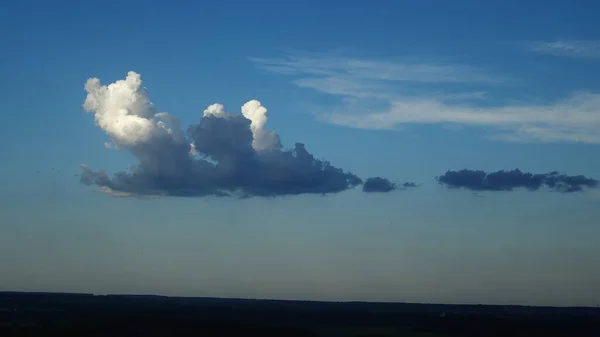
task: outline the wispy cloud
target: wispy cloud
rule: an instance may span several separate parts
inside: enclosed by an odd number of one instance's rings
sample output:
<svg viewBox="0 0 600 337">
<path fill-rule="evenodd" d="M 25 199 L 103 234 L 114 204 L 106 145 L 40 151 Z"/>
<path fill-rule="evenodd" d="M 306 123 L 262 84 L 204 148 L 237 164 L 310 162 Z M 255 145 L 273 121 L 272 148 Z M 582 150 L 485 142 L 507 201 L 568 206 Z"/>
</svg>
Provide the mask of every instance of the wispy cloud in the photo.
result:
<svg viewBox="0 0 600 337">
<path fill-rule="evenodd" d="M 283 58 L 263 58 L 253 57 L 247 58 L 259 68 L 276 74 L 302 76 L 293 83 L 301 87 L 314 89 L 326 93 L 354 97 L 378 97 L 390 95 L 393 91 L 389 84 L 402 82 L 417 84 L 452 83 L 480 83 L 495 84 L 507 81 L 506 76 L 495 76 L 488 74 L 482 69 L 474 66 L 437 63 L 399 62 L 394 62 L 378 60 L 366 60 L 343 57 L 334 57 L 321 54 L 311 53 L 298 56 L 294 55 Z"/>
<path fill-rule="evenodd" d="M 319 114 L 319 119 L 334 124 L 357 128 L 376 129 L 392 129 L 404 124 L 449 124 L 491 126 L 496 127 L 496 131 L 487 137 L 493 140 L 527 142 L 547 142 L 570 141 L 590 143 L 600 143 L 600 135 L 597 131 L 600 126 L 600 94 L 585 92 L 573 93 L 566 98 L 545 104 L 513 103 L 502 105 L 490 104 L 486 90 L 498 85 L 510 84 L 507 78 L 490 74 L 483 69 L 464 65 L 412 63 L 354 59 L 315 54 L 307 56 L 294 56 L 278 59 L 250 58 L 258 67 L 271 72 L 296 77 L 291 81 L 297 86 L 340 97 L 342 102 L 339 107 Z M 449 92 L 449 87 L 475 88 L 469 91 Z"/>
<path fill-rule="evenodd" d="M 453 65 L 438 63 L 394 62 L 375 60 L 363 60 L 354 58 L 330 57 L 320 54 L 311 53 L 304 56 L 289 56 L 285 58 L 264 58 L 250 57 L 249 60 L 257 64 L 260 68 L 281 74 L 292 75 L 308 74 L 320 76 L 327 76 L 336 77 L 345 75 L 349 77 L 370 80 L 425 82 L 442 82 L 453 83 L 476 82 L 500 82 L 506 79 L 486 74 L 480 68 L 464 65 Z"/>
<path fill-rule="evenodd" d="M 577 93 L 566 99 L 545 105 L 517 105 L 493 107 L 479 107 L 473 103 L 461 104 L 444 103 L 434 99 L 413 99 L 407 98 L 393 101 L 387 110 L 365 114 L 356 111 L 335 112 L 326 115 L 325 119 L 335 124 L 359 128 L 378 129 L 389 129 L 401 124 L 414 123 L 424 124 L 445 123 L 455 123 L 467 125 L 498 126 L 498 133 L 490 136 L 491 139 L 511 141 L 538 141 L 542 142 L 573 141 L 589 143 L 600 143 L 600 135 L 597 131 L 600 126 L 600 94 L 584 93 Z"/>
<path fill-rule="evenodd" d="M 536 41 L 529 44 L 528 48 L 530 51 L 558 56 L 563 56 L 581 58 L 591 58 L 593 59 L 600 58 L 600 41 L 588 40 L 557 40 L 555 41 Z"/>
</svg>

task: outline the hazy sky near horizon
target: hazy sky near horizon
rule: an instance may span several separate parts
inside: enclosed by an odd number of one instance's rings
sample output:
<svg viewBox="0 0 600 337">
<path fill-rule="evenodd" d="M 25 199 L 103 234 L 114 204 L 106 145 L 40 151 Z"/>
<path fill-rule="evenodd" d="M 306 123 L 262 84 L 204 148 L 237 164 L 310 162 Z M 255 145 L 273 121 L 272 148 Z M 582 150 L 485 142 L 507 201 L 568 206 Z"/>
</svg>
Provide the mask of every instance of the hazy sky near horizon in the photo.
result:
<svg viewBox="0 0 600 337">
<path fill-rule="evenodd" d="M 600 5 L 592 1 L 464 1 L 245 2 L 241 1 L 202 2 L 130 1 L 126 3 L 7 1 L 0 4 L 0 91 L 2 95 L 0 221 L 0 290 L 50 291 L 298 299 L 554 305 L 596 305 L 600 303 L 600 190 L 593 186 L 600 175 L 600 25 L 596 18 Z M 399 185 L 390 192 L 365 193 L 355 178 L 382 177 Z M 538 175 L 489 176 L 481 181 L 472 170 L 492 172 L 517 169 Z M 341 169 L 315 170 L 311 155 Z M 249 198 L 218 194 L 241 191 Z M 417 187 L 402 188 L 404 182 L 416 183 Z"/>
</svg>

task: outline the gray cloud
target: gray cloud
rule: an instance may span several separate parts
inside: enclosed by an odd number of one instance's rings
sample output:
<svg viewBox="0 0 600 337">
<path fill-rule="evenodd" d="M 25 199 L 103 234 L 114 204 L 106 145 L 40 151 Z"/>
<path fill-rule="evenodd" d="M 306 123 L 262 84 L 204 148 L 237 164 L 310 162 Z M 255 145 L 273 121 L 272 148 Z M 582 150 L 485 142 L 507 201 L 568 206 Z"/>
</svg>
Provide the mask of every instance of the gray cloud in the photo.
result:
<svg viewBox="0 0 600 337">
<path fill-rule="evenodd" d="M 518 188 L 523 188 L 533 191 L 546 187 L 559 192 L 568 193 L 581 191 L 585 188 L 598 187 L 598 181 L 594 179 L 580 175 L 575 176 L 571 176 L 553 171 L 548 173 L 534 174 L 520 171 L 519 169 L 504 171 L 505 170 L 487 173 L 481 170 L 475 170 L 463 169 L 456 171 L 448 171 L 436 178 L 438 182 L 451 188 L 461 188 L 474 191 L 511 191 Z"/>
<path fill-rule="evenodd" d="M 402 184 L 398 184 L 394 183 L 387 179 L 382 177 L 373 177 L 366 179 L 363 185 L 363 191 L 368 193 L 381 192 L 385 193 L 393 191 L 399 189 L 403 189 L 415 187 L 418 185 L 413 182 L 406 182 Z"/>
<path fill-rule="evenodd" d="M 179 121 L 166 113 L 158 113 L 148 99 L 146 90 L 141 88 L 141 81 L 138 74 L 130 72 L 126 79 L 102 87 L 97 79 L 90 79 L 86 87 L 88 94 L 84 107 L 94 114 L 98 125 L 110 136 L 117 147 L 130 152 L 140 161 L 130 172 L 119 172 L 110 177 L 103 171 L 95 171 L 83 164 L 80 181 L 84 184 L 100 186 L 102 191 L 112 196 L 221 196 L 230 195 L 244 197 L 293 195 L 309 193 L 321 194 L 341 192 L 362 184 L 362 180 L 355 175 L 316 158 L 300 143 L 296 143 L 292 149 L 283 149 L 278 134 L 263 129 L 267 119 L 266 110 L 258 101 L 251 101 L 242 106 L 242 114 L 231 114 L 224 111 L 222 105 L 216 104 L 210 106 L 205 110 L 200 122 L 189 127 L 186 135 L 179 127 Z"/>
</svg>

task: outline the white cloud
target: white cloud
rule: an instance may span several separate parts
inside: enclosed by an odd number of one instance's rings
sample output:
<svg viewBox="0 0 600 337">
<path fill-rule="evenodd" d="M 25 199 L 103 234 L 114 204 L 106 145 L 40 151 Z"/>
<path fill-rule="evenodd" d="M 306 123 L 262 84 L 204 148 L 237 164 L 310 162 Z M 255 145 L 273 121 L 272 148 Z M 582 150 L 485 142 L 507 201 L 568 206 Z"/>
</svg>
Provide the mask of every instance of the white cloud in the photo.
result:
<svg viewBox="0 0 600 337">
<path fill-rule="evenodd" d="M 348 76 L 326 76 L 328 77 L 308 78 L 302 78 L 294 81 L 293 83 L 300 87 L 312 89 L 329 94 L 349 97 L 366 98 L 385 98 L 391 96 L 387 91 L 389 88 L 373 81 L 363 79 L 359 79 Z"/>
<path fill-rule="evenodd" d="M 253 136 L 253 140 L 252 144 L 253 148 L 259 151 L 273 149 L 277 147 L 280 142 L 278 137 L 274 132 L 266 131 L 264 127 L 267 121 L 267 109 L 257 100 L 250 100 L 241 107 L 241 111 L 244 117 L 251 121 L 250 129 L 251 129 Z"/>
<path fill-rule="evenodd" d="M 132 196 L 132 194 L 127 192 L 117 191 L 111 189 L 111 188 L 103 186 L 104 187 L 100 187 L 99 190 L 102 193 L 115 197 L 128 197 Z"/>
<path fill-rule="evenodd" d="M 226 113 L 225 112 L 224 107 L 222 104 L 216 103 L 211 105 L 210 105 L 204 110 L 203 115 L 204 116 L 213 115 L 217 117 L 224 117 Z"/>
<path fill-rule="evenodd" d="M 403 81 L 408 82 L 443 83 L 497 83 L 505 81 L 505 77 L 488 75 L 481 68 L 464 65 L 455 65 L 439 63 L 395 62 L 376 60 L 363 60 L 354 58 L 332 57 L 320 54 L 307 54 L 307 56 L 291 56 L 279 59 L 250 57 L 249 60 L 255 63 L 260 68 L 272 72 L 288 75 L 311 75 L 329 78 L 337 78 L 341 77 L 375 81 Z"/>
<path fill-rule="evenodd" d="M 295 76 L 294 85 L 341 97 L 343 103 L 336 109 L 319 115 L 319 119 L 335 124 L 351 127 L 371 129 L 392 129 L 404 124 L 448 124 L 492 126 L 497 128 L 497 132 L 489 135 L 490 139 L 505 141 L 524 141 L 547 142 L 570 141 L 590 143 L 600 143 L 600 94 L 585 92 L 574 93 L 566 98 L 545 104 L 512 103 L 503 105 L 489 104 L 487 90 L 476 90 L 460 92 L 448 92 L 439 89 L 441 84 L 446 84 L 443 88 L 448 88 L 447 84 L 460 84 L 480 87 L 502 84 L 507 79 L 486 74 L 481 69 L 468 66 L 434 65 L 351 59 L 314 55 L 310 57 L 291 57 L 284 59 L 272 59 L 252 58 L 258 67 L 275 73 Z M 421 85 L 420 91 L 409 93 L 415 84 Z"/>
<path fill-rule="evenodd" d="M 471 66 L 436 63 L 408 62 L 394 62 L 375 60 L 362 60 L 354 58 L 338 57 L 333 57 L 321 54 L 310 53 L 303 56 L 289 56 L 285 58 L 259 58 L 253 57 L 247 58 L 260 69 L 283 75 L 300 76 L 292 82 L 300 87 L 316 90 L 323 93 L 345 97 L 387 99 L 398 93 L 393 84 L 411 84 L 424 85 L 440 83 L 453 84 L 466 84 L 470 83 L 495 84 L 506 82 L 508 78 L 504 76 L 494 76 L 486 73 L 483 69 Z"/>
<path fill-rule="evenodd" d="M 141 145 L 149 145 L 158 139 L 170 139 L 176 143 L 182 144 L 187 142 L 186 137 L 180 126 L 180 121 L 166 112 L 158 112 L 148 98 L 147 88 L 142 87 L 141 75 L 135 72 L 129 71 L 125 80 L 118 80 L 108 85 L 102 85 L 98 78 L 89 78 L 85 85 L 87 95 L 83 106 L 86 111 L 93 113 L 98 126 L 110 136 L 114 144 L 107 142 L 103 145 L 107 148 L 120 148 L 134 150 Z M 251 128 L 254 138 L 252 146 L 258 150 L 271 150 L 280 143 L 275 133 L 263 129 L 267 121 L 267 109 L 257 100 L 250 100 L 241 107 L 242 115 L 251 121 Z M 212 115 L 222 118 L 226 115 L 222 104 L 215 103 L 207 107 L 203 112 L 203 116 Z M 197 155 L 195 148 L 192 143 L 189 152 L 191 156 Z"/>
<path fill-rule="evenodd" d="M 139 194 L 120 191 L 114 190 L 108 187 L 104 186 L 103 186 L 98 189 L 99 192 L 114 197 L 118 197 L 122 198 L 129 197 L 133 197 L 141 199 L 150 199 L 160 197 L 160 195 L 141 195 Z"/>
<path fill-rule="evenodd" d="M 529 125 L 517 126 L 513 129 L 491 135 L 487 138 L 497 140 L 513 142 L 522 142 L 535 141 L 544 143 L 559 142 L 566 142 L 596 143 L 600 143 L 600 135 L 597 130 L 598 124 L 587 127 L 579 127 L 543 126 Z"/>
<path fill-rule="evenodd" d="M 569 141 L 592 143 L 600 143 L 600 94 L 584 93 L 577 93 L 566 99 L 545 105 L 513 105 L 493 107 L 480 107 L 470 104 L 450 104 L 430 99 L 404 99 L 391 102 L 391 106 L 383 111 L 364 114 L 356 113 L 341 113 L 337 112 L 326 115 L 325 119 L 334 124 L 360 128 L 375 129 L 388 129 L 403 124 L 412 123 L 423 124 L 446 123 L 456 123 L 466 125 L 495 126 L 499 128 L 500 133 L 491 135 L 490 139 L 509 141 L 529 141 L 546 142 Z"/>
<path fill-rule="evenodd" d="M 97 124 L 108 134 L 119 148 L 130 148 L 142 143 L 149 143 L 152 139 L 167 136 L 176 140 L 181 138 L 183 134 L 179 128 L 179 121 L 164 112 L 158 113 L 148 98 L 146 89 L 141 87 L 142 81 L 140 75 L 130 70 L 125 80 L 119 80 L 106 86 L 101 84 L 98 78 L 90 78 L 86 83 L 85 88 L 87 95 L 84 105 L 85 110 L 93 113 Z"/>
<path fill-rule="evenodd" d="M 558 40 L 554 41 L 536 41 L 531 43 L 528 48 L 530 51 L 547 54 L 558 56 L 564 56 L 582 58 L 600 58 L 600 41 L 586 40 Z"/>
</svg>

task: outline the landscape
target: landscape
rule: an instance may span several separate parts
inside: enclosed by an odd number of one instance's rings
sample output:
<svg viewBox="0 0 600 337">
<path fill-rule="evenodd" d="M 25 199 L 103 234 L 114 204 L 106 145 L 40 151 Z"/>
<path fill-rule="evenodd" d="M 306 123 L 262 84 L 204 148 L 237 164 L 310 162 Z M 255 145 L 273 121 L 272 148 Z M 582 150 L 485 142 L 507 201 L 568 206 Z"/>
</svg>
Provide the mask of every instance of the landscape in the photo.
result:
<svg viewBox="0 0 600 337">
<path fill-rule="evenodd" d="M 66 1 L 8 0 L 0 4 L 0 336 L 111 336 L 518 337 L 600 337 L 600 1 L 580 0 L 377 0 Z"/>
<path fill-rule="evenodd" d="M 298 336 L 332 336 L 347 337 L 388 336 L 392 337 L 497 336 L 551 336 L 596 337 L 600 328 L 600 308 L 584 307 L 537 307 L 515 306 L 418 304 L 398 303 L 332 302 L 174 297 L 143 295 L 110 295 L 0 292 L 0 336 Z"/>
</svg>

